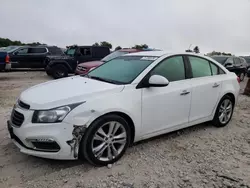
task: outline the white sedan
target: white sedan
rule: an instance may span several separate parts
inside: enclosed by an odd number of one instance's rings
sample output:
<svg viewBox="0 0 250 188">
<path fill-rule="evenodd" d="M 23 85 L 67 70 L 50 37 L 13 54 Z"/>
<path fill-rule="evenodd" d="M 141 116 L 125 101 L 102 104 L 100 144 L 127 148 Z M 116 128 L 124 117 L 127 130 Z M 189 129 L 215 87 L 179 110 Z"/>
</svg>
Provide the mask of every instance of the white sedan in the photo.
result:
<svg viewBox="0 0 250 188">
<path fill-rule="evenodd" d="M 99 166 L 113 163 L 122 157 L 129 145 L 135 142 L 211 120 L 216 127 L 222 127 L 228 124 L 232 116 L 239 92 L 239 78 L 214 60 L 208 57 L 187 53 L 166 53 L 162 51 L 149 51 L 125 55 L 111 60 L 105 63 L 84 76 L 77 76 L 51 81 L 37 85 L 28 89 L 21 94 L 13 109 L 11 117 L 8 123 L 8 128 L 13 141 L 23 153 L 40 157 L 56 159 L 76 159 L 83 157 L 93 164 Z"/>
</svg>

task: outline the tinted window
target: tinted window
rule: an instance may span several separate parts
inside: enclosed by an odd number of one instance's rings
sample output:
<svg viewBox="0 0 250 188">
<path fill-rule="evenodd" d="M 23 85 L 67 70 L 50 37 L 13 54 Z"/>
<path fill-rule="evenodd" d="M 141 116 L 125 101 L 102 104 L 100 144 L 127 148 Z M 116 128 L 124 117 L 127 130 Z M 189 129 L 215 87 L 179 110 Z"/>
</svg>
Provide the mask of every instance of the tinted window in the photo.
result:
<svg viewBox="0 0 250 188">
<path fill-rule="evenodd" d="M 212 58 L 221 64 L 224 65 L 228 58 L 223 56 L 214 56 L 210 57 Z"/>
<path fill-rule="evenodd" d="M 80 48 L 80 53 L 84 56 L 91 56 L 91 49 L 89 48 Z"/>
<path fill-rule="evenodd" d="M 27 54 L 28 52 L 28 48 L 23 48 L 21 49 L 17 51 L 16 50 L 16 54 L 21 55 Z"/>
<path fill-rule="evenodd" d="M 147 67 L 155 60 L 157 59 L 156 57 L 152 57 L 132 56 L 120 56 L 105 63 L 91 71 L 87 76 L 94 77 L 98 77 L 106 80 L 113 81 L 120 83 L 126 84 L 130 83 Z"/>
<path fill-rule="evenodd" d="M 234 61 L 236 65 L 240 65 L 241 63 L 239 58 L 234 58 Z"/>
<path fill-rule="evenodd" d="M 233 57 L 229 57 L 231 58 L 228 58 L 225 64 L 232 64 L 233 66 L 234 62 Z"/>
<path fill-rule="evenodd" d="M 215 65 L 216 64 L 210 63 L 212 72 L 212 75 L 216 75 L 221 74 L 219 72 L 219 68 Z"/>
<path fill-rule="evenodd" d="M 155 67 L 151 73 L 151 75 L 159 75 L 163 76 L 169 80 L 170 82 L 172 81 L 176 81 L 185 79 L 185 71 L 184 62 L 182 56 L 174 56 L 176 57 L 171 57 L 165 60 L 163 60 L 156 68 Z"/>
<path fill-rule="evenodd" d="M 197 57 L 190 56 L 189 59 L 191 66 L 194 79 L 195 78 L 200 77 L 211 76 L 211 72 L 210 65 L 209 61 L 201 58 Z"/>
<path fill-rule="evenodd" d="M 36 54 L 41 53 L 46 53 L 47 52 L 46 48 L 29 48 L 29 53 L 35 54 L 38 53 Z"/>
<path fill-rule="evenodd" d="M 115 58 L 123 55 L 129 53 L 127 52 L 120 51 L 116 51 L 112 53 L 103 58 L 102 61 L 105 62 Z"/>
<path fill-rule="evenodd" d="M 51 54 L 56 54 L 60 55 L 64 53 L 63 52 L 60 48 L 55 47 L 52 47 L 48 48 L 48 49 Z"/>
</svg>

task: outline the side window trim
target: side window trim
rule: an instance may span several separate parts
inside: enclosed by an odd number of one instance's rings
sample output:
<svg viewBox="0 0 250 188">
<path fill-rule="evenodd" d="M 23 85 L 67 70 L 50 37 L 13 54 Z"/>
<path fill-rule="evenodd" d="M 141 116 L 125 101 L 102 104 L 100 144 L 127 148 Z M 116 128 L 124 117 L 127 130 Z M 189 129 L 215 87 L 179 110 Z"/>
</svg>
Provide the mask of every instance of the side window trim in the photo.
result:
<svg viewBox="0 0 250 188">
<path fill-rule="evenodd" d="M 41 48 L 45 49 L 45 52 L 43 53 L 29 53 L 29 49 L 28 51 L 27 55 L 35 55 L 33 54 L 38 55 L 42 55 L 48 53 L 48 48 L 46 47 L 27 47 L 30 49 L 33 48 Z"/>
<path fill-rule="evenodd" d="M 179 55 L 175 55 L 169 56 L 167 57 L 162 60 L 151 69 L 141 80 L 136 87 L 136 89 L 139 89 L 144 88 L 143 85 L 143 84 L 145 81 L 145 80 L 149 79 L 150 76 L 152 71 L 158 66 L 162 63 L 168 59 L 173 58 L 171 57 L 181 56 L 183 60 L 184 65 L 185 77 L 184 81 L 185 80 L 189 78 L 189 77 L 185 76 L 189 74 L 187 74 L 187 67 L 189 66 L 187 62 L 186 63 L 184 56 L 186 55 L 184 54 L 185 55 L 181 54 L 177 54 Z M 181 79 L 180 81 L 182 81 Z"/>
</svg>

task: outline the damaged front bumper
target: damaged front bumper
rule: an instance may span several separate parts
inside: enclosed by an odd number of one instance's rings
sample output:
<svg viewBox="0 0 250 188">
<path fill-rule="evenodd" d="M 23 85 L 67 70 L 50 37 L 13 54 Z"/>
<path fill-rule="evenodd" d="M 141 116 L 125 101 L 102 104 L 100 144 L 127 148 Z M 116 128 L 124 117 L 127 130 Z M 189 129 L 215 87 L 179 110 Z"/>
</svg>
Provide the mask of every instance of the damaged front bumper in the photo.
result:
<svg viewBox="0 0 250 188">
<path fill-rule="evenodd" d="M 10 121 L 7 122 L 10 136 L 14 144 L 19 148 L 21 152 L 26 154 L 44 158 L 63 160 L 74 160 L 78 159 L 78 152 L 81 139 L 87 127 L 81 126 L 74 126 L 64 122 L 53 124 L 24 124 L 20 127 L 16 127 L 12 125 Z"/>
</svg>

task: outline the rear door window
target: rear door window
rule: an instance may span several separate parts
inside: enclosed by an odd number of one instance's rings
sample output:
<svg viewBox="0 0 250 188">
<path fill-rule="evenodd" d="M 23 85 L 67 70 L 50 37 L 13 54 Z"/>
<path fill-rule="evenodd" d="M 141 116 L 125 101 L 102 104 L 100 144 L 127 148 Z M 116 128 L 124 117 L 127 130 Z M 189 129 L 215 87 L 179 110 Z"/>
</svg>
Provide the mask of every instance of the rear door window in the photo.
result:
<svg viewBox="0 0 250 188">
<path fill-rule="evenodd" d="M 82 56 L 84 56 L 88 57 L 92 56 L 91 49 L 92 48 L 86 47 L 82 47 L 84 48 L 80 48 L 80 52 Z"/>
<path fill-rule="evenodd" d="M 211 76 L 212 74 L 210 66 L 210 62 L 207 60 L 202 58 L 191 56 L 189 56 L 189 60 L 191 65 L 193 76 L 193 78 L 202 77 Z"/>
<path fill-rule="evenodd" d="M 234 58 L 235 65 L 238 66 L 242 63 L 241 62 L 239 58 Z"/>
<path fill-rule="evenodd" d="M 29 49 L 28 53 L 31 54 L 42 54 L 47 52 L 46 48 L 29 48 Z"/>
</svg>

